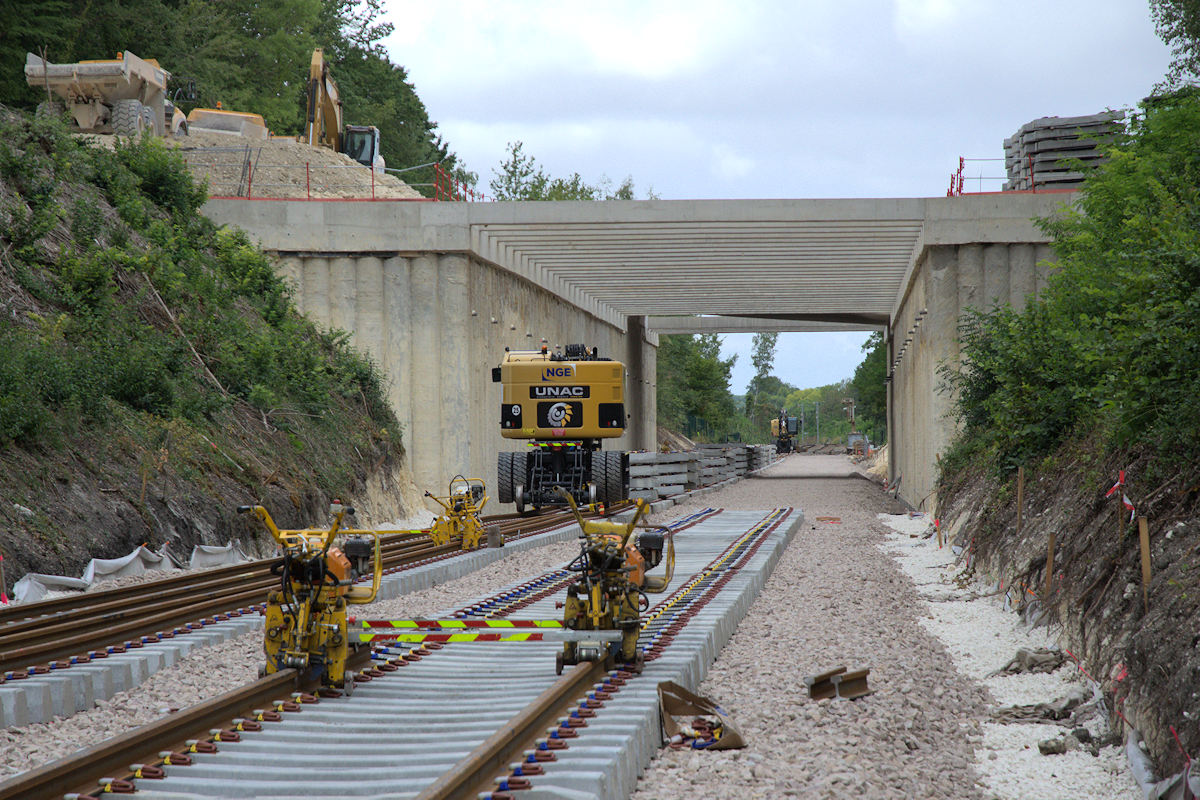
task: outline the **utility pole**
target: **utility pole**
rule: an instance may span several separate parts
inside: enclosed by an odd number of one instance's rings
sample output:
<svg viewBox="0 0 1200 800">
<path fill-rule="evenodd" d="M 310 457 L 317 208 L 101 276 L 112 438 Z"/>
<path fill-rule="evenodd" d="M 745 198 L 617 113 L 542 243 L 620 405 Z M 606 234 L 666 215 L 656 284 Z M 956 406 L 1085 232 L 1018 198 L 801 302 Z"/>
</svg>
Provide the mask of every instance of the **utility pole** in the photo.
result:
<svg viewBox="0 0 1200 800">
<path fill-rule="evenodd" d="M 815 400 L 816 414 L 816 445 L 819 446 L 820 444 L 819 421 L 819 408 L 820 402 Z"/>
</svg>

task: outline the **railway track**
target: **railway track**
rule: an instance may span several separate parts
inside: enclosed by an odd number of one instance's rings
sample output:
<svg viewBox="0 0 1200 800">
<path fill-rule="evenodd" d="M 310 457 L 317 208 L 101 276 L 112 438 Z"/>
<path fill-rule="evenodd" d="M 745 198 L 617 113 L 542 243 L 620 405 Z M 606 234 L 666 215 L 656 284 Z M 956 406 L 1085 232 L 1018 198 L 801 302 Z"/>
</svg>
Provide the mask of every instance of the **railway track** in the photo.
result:
<svg viewBox="0 0 1200 800">
<path fill-rule="evenodd" d="M 0 797 L 60 797 L 64 791 L 99 793 L 95 780 L 104 772 L 122 782 L 108 787 L 152 800 L 185 797 L 339 797 L 450 798 L 485 796 L 501 800 L 524 788 L 544 789 L 552 796 L 626 797 L 658 745 L 657 684 L 664 679 L 696 686 L 762 585 L 801 517 L 789 508 L 767 512 L 702 512 L 672 525 L 676 542 L 676 576 L 663 599 L 644 614 L 639 646 L 647 662 L 641 675 L 584 663 L 556 678 L 553 658 L 562 644 L 554 642 L 444 642 L 448 634 L 431 633 L 421 644 L 376 643 L 356 656 L 370 659 L 352 696 L 289 695 L 290 682 L 258 683 L 230 695 L 221 709 L 215 700 L 124 736 L 121 743 L 106 743 L 0 785 Z M 562 568 L 515 584 L 449 613 L 459 620 L 526 620 L 559 618 L 555 605 L 573 576 Z M 113 764 L 150 765 L 122 774 Z"/>
<path fill-rule="evenodd" d="M 20 679 L 123 652 L 189 632 L 212 622 L 257 612 L 269 592 L 280 580 L 269 572 L 274 559 L 261 560 L 168 577 L 131 586 L 0 608 L 0 682 Z M 458 542 L 436 547 L 424 533 L 400 532 L 383 537 L 382 553 L 385 575 L 462 553 Z M 569 513 L 558 511 L 534 516 L 507 514 L 484 518 L 485 524 L 496 525 L 507 539 L 513 541 L 571 520 Z"/>
</svg>

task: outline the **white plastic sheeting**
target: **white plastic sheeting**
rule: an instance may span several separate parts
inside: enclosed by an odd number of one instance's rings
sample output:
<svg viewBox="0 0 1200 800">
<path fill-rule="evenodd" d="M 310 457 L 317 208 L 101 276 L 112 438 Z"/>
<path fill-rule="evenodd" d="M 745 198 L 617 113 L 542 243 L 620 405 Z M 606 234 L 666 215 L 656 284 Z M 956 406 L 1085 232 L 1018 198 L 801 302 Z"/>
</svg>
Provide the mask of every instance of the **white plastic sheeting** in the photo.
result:
<svg viewBox="0 0 1200 800">
<path fill-rule="evenodd" d="M 34 573 L 27 574 L 14 585 L 13 598 L 16 603 L 36 602 L 52 591 L 85 591 L 96 584 L 115 579 L 139 575 L 150 571 L 179 569 L 178 564 L 165 551 L 157 553 L 144 546 L 140 546 L 128 555 L 114 559 L 91 559 L 80 578 Z M 197 545 L 193 550 L 188 565 L 188 569 L 202 569 L 251 560 L 231 542 L 224 546 Z"/>
<path fill-rule="evenodd" d="M 1131 732 L 1127 735 L 1125 748 L 1132 772 L 1146 800 L 1187 800 L 1194 797 L 1200 797 L 1200 776 L 1193 774 L 1193 767 L 1190 761 L 1184 771 L 1162 780 L 1156 780 L 1152 766 L 1141 745 L 1141 736 L 1136 732 Z"/>
</svg>

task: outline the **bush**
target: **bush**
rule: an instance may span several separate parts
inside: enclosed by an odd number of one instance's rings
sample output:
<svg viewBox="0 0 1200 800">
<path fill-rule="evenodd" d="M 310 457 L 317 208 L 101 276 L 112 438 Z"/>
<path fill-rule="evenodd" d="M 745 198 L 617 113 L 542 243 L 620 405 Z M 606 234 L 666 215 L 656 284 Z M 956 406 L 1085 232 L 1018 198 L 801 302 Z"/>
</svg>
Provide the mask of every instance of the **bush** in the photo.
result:
<svg viewBox="0 0 1200 800">
<path fill-rule="evenodd" d="M 1147 104 L 1126 138 L 1109 148 L 1108 161 L 1087 178 L 1076 208 L 1041 222 L 1053 238 L 1059 266 L 1042 296 L 1018 313 L 1007 307 L 967 314 L 961 329 L 963 369 L 946 377 L 957 393 L 956 401 L 966 436 L 979 438 L 995 456 L 995 465 L 1002 473 L 1045 456 L 1074 432 L 1103 423 L 1113 446 L 1144 444 L 1170 446 L 1185 459 L 1200 446 L 1200 372 L 1194 368 L 1200 353 L 1200 96 L 1182 95 Z"/>
</svg>

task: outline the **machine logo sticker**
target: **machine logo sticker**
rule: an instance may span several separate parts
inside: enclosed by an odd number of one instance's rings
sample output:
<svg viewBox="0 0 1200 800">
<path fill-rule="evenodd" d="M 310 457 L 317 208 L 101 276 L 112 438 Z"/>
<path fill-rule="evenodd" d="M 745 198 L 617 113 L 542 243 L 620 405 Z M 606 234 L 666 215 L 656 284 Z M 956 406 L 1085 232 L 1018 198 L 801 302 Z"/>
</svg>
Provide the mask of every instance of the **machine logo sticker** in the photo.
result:
<svg viewBox="0 0 1200 800">
<path fill-rule="evenodd" d="M 547 411 L 547 419 L 554 427 L 565 426 L 565 424 L 570 422 L 571 416 L 571 407 L 566 403 L 556 403 Z"/>
<path fill-rule="evenodd" d="M 542 381 L 551 381 L 563 378 L 571 378 L 575 377 L 575 370 L 573 365 L 563 365 L 565 366 L 546 367 L 541 377 Z"/>
<path fill-rule="evenodd" d="M 552 403 L 544 402 L 538 404 L 538 427 L 543 428 L 575 428 L 582 427 L 582 404 L 577 402 L 560 402 Z"/>
<path fill-rule="evenodd" d="M 536 399 L 563 398 L 586 398 L 590 396 L 590 387 L 586 386 L 532 385 L 530 389 L 530 397 Z"/>
</svg>

